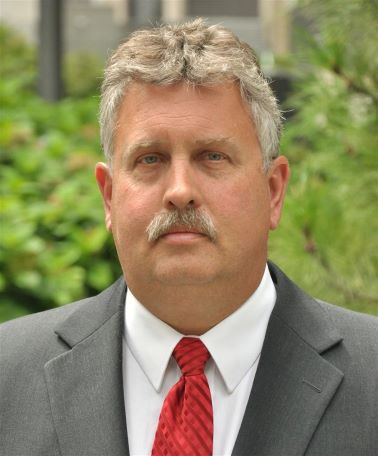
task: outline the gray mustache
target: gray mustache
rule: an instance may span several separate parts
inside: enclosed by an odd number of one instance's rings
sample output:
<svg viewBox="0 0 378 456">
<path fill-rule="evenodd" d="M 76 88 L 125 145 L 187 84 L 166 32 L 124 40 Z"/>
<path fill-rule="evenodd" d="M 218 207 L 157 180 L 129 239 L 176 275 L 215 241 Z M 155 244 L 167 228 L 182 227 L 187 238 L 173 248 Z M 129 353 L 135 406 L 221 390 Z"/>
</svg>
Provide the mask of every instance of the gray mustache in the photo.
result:
<svg viewBox="0 0 378 456">
<path fill-rule="evenodd" d="M 147 228 L 146 231 L 148 237 L 148 241 L 153 242 L 163 235 L 168 233 L 172 229 L 179 226 L 197 230 L 201 233 L 209 237 L 213 243 L 216 239 L 217 235 L 215 227 L 213 222 L 209 215 L 202 209 L 188 208 L 189 209 L 182 210 L 176 209 L 159 213 L 154 216 Z"/>
</svg>

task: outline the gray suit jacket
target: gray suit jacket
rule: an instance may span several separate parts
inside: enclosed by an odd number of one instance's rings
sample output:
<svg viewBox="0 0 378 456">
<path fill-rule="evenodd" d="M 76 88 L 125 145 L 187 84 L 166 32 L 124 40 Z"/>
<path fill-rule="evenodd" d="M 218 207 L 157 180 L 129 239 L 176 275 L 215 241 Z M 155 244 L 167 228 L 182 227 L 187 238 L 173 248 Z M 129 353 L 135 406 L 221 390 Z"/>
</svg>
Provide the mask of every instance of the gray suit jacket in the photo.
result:
<svg viewBox="0 0 378 456">
<path fill-rule="evenodd" d="M 270 320 L 256 377 L 233 453 L 239 456 L 374 456 L 378 454 L 377 422 L 378 406 L 378 319 L 348 311 L 314 300 L 298 288 L 274 265 L 269 266 L 277 289 L 278 299 Z M 86 299 L 60 308 L 8 322 L 0 327 L 0 454 L 6 456 L 123 456 L 129 455 L 127 437 L 121 365 L 124 298 L 126 290 L 125 282 L 121 279 L 95 298 Z"/>
</svg>

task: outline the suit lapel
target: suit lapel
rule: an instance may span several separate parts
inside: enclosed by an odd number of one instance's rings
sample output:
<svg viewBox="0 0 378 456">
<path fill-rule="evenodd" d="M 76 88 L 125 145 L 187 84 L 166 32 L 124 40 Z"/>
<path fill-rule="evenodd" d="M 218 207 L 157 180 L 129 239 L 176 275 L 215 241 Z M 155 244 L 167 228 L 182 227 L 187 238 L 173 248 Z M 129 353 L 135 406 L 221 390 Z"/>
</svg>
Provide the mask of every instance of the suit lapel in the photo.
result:
<svg viewBox="0 0 378 456">
<path fill-rule="evenodd" d="M 303 455 L 319 421 L 343 378 L 343 373 L 320 355 L 339 343 L 341 339 L 333 330 L 318 303 L 306 295 L 293 284 L 274 266 L 270 265 L 271 273 L 277 288 L 277 302 L 271 317 L 253 387 L 233 453 L 234 456 L 260 456 Z M 62 456 L 73 456 L 79 454 L 123 456 L 129 454 L 127 437 L 122 377 L 122 350 L 123 310 L 125 299 L 125 283 L 121 280 L 97 297 L 83 302 L 56 331 L 61 340 L 68 347 L 66 352 L 51 360 L 45 366 L 45 375 L 53 418 Z"/>
<path fill-rule="evenodd" d="M 45 366 L 45 375 L 53 418 L 62 455 L 71 456 L 81 454 L 123 456 L 128 454 L 128 450 L 122 376 L 122 347 L 123 307 L 125 295 L 124 281 L 119 281 L 108 290 L 92 300 L 88 300 L 55 331 L 68 347 L 68 351 L 49 361 Z"/>
<path fill-rule="evenodd" d="M 262 456 L 303 455 L 316 428 L 318 423 L 336 391 L 343 377 L 343 373 L 321 356 L 322 351 L 331 349 L 341 341 L 340 337 L 335 333 L 322 309 L 316 301 L 306 295 L 291 282 L 275 267 L 270 265 L 271 273 L 277 287 L 277 302 L 269 323 L 259 365 L 240 431 L 233 452 L 234 456 L 248 455 Z"/>
</svg>

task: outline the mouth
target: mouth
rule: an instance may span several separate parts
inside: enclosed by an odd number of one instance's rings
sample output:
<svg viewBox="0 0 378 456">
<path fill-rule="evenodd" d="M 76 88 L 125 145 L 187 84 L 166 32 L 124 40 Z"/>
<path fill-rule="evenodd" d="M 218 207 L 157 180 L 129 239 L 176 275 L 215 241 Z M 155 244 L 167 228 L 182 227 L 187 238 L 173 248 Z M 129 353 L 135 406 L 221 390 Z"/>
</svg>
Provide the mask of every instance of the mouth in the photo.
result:
<svg viewBox="0 0 378 456">
<path fill-rule="evenodd" d="M 201 231 L 193 227 L 186 227 L 174 226 L 176 227 L 172 227 L 162 234 L 162 236 L 164 236 L 172 234 L 184 234 L 182 233 L 190 234 L 194 234 L 205 235 Z"/>
<path fill-rule="evenodd" d="M 166 232 L 161 235 L 159 239 L 161 239 L 167 242 L 175 244 L 188 243 L 208 237 L 199 230 L 195 228 L 190 227 L 172 227 Z"/>
</svg>

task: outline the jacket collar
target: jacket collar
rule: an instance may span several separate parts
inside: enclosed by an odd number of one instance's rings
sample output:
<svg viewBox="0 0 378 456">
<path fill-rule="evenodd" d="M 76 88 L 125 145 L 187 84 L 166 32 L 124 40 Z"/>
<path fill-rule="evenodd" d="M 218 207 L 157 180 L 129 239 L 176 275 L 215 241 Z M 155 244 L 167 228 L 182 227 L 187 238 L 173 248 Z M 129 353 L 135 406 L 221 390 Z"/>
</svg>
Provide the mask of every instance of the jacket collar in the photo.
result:
<svg viewBox="0 0 378 456">
<path fill-rule="evenodd" d="M 123 278 L 121 277 L 111 286 L 95 297 L 83 300 L 79 303 L 74 312 L 55 329 L 55 333 L 71 348 L 78 344 L 95 332 L 105 324 L 110 319 L 115 315 L 123 317 L 126 292 L 126 286 Z"/>
<path fill-rule="evenodd" d="M 95 456 L 112 455 L 119 456 L 128 454 L 128 449 L 122 377 L 122 345 L 123 313 L 125 294 L 125 282 L 121 279 L 110 288 L 95 298 L 82 301 L 71 314 L 55 331 L 62 342 L 68 346 L 68 350 L 45 364 L 45 376 L 53 419 L 62 456 L 70 456 L 78 454 L 89 454 Z"/>
<path fill-rule="evenodd" d="M 269 261 L 269 269 L 277 291 L 277 301 L 273 312 L 273 316 L 280 319 L 304 341 L 312 347 L 320 354 L 342 341 L 342 338 L 331 322 L 324 308 L 313 298 L 307 294 L 297 286 L 274 264 Z"/>
<path fill-rule="evenodd" d="M 321 305 L 298 288 L 273 264 L 269 263 L 270 272 L 277 290 L 277 301 L 269 323 L 258 369 L 239 434 L 233 451 L 233 455 L 272 456 L 286 454 L 303 454 L 317 425 L 343 378 L 343 373 L 323 358 L 321 354 L 339 344 L 342 339 L 336 332 Z M 51 360 L 45 366 L 45 375 L 52 413 L 60 447 L 63 456 L 81 453 L 101 456 L 105 454 L 120 455 L 128 454 L 128 449 L 122 378 L 122 340 L 124 305 L 126 288 L 123 279 L 119 279 L 116 283 L 95 298 L 83 301 L 75 311 L 56 329 L 56 333 L 68 348 L 66 352 Z"/>
<path fill-rule="evenodd" d="M 238 455 L 244 454 L 260 456 L 277 456 L 285 454 L 304 454 L 317 425 L 343 378 L 343 373 L 320 355 L 338 344 L 343 340 L 332 326 L 325 312 L 319 303 L 307 295 L 295 285 L 274 265 L 270 263 L 269 268 L 277 290 L 277 301 L 269 323 L 259 365 L 233 454 Z"/>
</svg>

